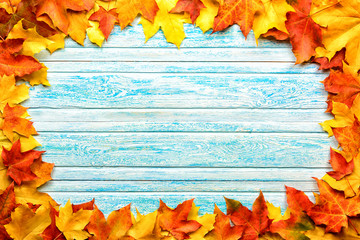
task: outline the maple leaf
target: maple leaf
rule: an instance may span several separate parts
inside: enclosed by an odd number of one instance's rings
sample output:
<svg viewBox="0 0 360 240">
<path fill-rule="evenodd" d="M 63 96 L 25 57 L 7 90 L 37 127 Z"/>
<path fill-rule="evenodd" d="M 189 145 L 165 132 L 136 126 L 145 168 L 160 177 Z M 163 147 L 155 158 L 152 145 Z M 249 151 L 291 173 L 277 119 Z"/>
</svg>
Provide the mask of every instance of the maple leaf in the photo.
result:
<svg viewBox="0 0 360 240">
<path fill-rule="evenodd" d="M 24 181 L 29 181 L 33 180 L 38 177 L 32 172 L 30 167 L 34 160 L 39 158 L 44 151 L 38 151 L 32 150 L 24 152 L 21 152 L 21 144 L 19 140 L 14 143 L 12 147 L 9 151 L 3 148 L 2 155 L 4 166 L 8 167 L 7 174 L 10 177 L 19 185 Z"/>
<path fill-rule="evenodd" d="M 193 199 L 185 201 L 177 206 L 174 210 L 170 208 L 160 199 L 160 205 L 158 211 L 158 223 L 162 230 L 169 231 L 175 238 L 179 240 L 184 239 L 188 239 L 189 235 L 187 234 L 194 232 L 200 228 L 201 224 L 194 220 L 188 220 L 188 216 L 191 210 L 193 202 Z"/>
<path fill-rule="evenodd" d="M 326 173 L 330 176 L 334 178 L 339 181 L 339 180 L 348 175 L 352 173 L 354 168 L 354 162 L 353 160 L 349 162 L 346 161 L 345 157 L 342 156 L 341 153 L 336 151 L 332 148 L 330 148 L 330 163 L 334 171 L 328 172 Z"/>
<path fill-rule="evenodd" d="M 200 228 L 194 232 L 189 234 L 190 239 L 204 239 L 204 237 L 207 233 L 213 229 L 214 229 L 214 226 L 216 214 L 204 214 L 203 216 L 199 216 L 198 214 L 200 207 L 196 207 L 195 203 L 193 201 L 192 206 L 192 207 L 189 213 L 187 220 L 193 220 L 201 224 Z"/>
<path fill-rule="evenodd" d="M 111 230 L 109 236 L 108 240 L 116 240 L 126 236 L 127 233 L 133 224 L 133 219 L 132 214 L 130 208 L 130 204 L 118 210 L 114 211 L 110 213 L 107 220 L 108 224 L 109 225 Z"/>
<path fill-rule="evenodd" d="M 84 240 L 91 236 L 91 235 L 84 230 L 85 226 L 88 224 L 92 214 L 92 210 L 84 210 L 82 209 L 74 213 L 70 201 L 68 201 L 64 207 L 60 208 L 59 216 L 56 216 L 56 225 L 58 229 L 62 232 L 67 239 Z"/>
<path fill-rule="evenodd" d="M 352 154 L 353 157 L 357 156 L 359 152 L 360 144 L 360 124 L 357 118 L 355 118 L 355 120 L 351 126 L 347 126 L 342 128 L 334 128 L 333 131 L 335 137 L 339 144 L 345 152 Z"/>
<path fill-rule="evenodd" d="M 8 137 L 9 140 L 13 142 L 14 140 L 13 132 L 17 132 L 17 133 L 22 135 L 28 137 L 31 135 L 37 134 L 32 122 L 22 117 L 23 116 L 27 116 L 27 108 L 21 106 L 17 106 L 11 107 L 7 104 L 4 109 L 2 117 L 4 122 L 0 125 L 0 129 L 2 129 L 4 134 Z"/>
<path fill-rule="evenodd" d="M 30 56 L 16 54 L 22 49 L 22 45 L 24 41 L 23 39 L 8 39 L 4 41 L 0 41 L 0 76 L 6 75 L 9 76 L 11 75 L 20 76 L 20 77 L 34 72 L 39 70 L 43 67 L 37 60 Z"/>
<path fill-rule="evenodd" d="M 31 170 L 37 177 L 34 181 L 33 179 L 33 181 L 37 188 L 38 187 L 42 186 L 42 185 L 51 180 L 52 180 L 51 174 L 54 167 L 54 163 L 50 163 L 44 162 L 43 163 L 41 155 L 38 159 L 34 160 L 33 164 L 30 166 Z"/>
<path fill-rule="evenodd" d="M 82 45 L 83 45 L 84 41 L 86 37 L 86 29 L 91 26 L 90 25 L 85 11 L 78 12 L 72 11 L 68 11 L 67 14 L 69 21 L 68 33 L 71 38 L 78 43 Z"/>
<path fill-rule="evenodd" d="M 204 8 L 206 8 L 202 1 L 200 0 L 179 0 L 176 5 L 170 12 L 171 13 L 180 13 L 184 12 L 189 13 L 193 25 L 200 14 L 200 10 Z"/>
<path fill-rule="evenodd" d="M 327 226 L 326 228 L 326 232 L 340 232 L 342 227 L 348 228 L 348 217 L 357 216 L 360 212 L 360 200 L 358 196 L 348 199 L 345 198 L 343 193 L 335 190 L 330 187 L 327 183 L 321 180 L 314 178 L 317 181 L 320 193 L 320 195 L 316 195 L 316 203 L 307 213 L 317 225 L 323 224 Z"/>
<path fill-rule="evenodd" d="M 349 108 L 352 106 L 353 102 L 360 92 L 360 83 L 358 79 L 348 73 L 339 71 L 331 70 L 329 75 L 323 82 L 325 90 L 329 92 L 328 99 L 328 107 L 327 111 L 330 111 L 332 107 L 332 101 L 339 102 L 346 104 Z"/>
<path fill-rule="evenodd" d="M 90 240 L 107 240 L 109 236 L 111 230 L 109 225 L 108 225 L 103 213 L 96 207 L 95 208 L 90 219 L 89 223 L 86 227 L 86 229 L 89 233 L 93 235 L 93 236 L 88 239 Z"/>
<path fill-rule="evenodd" d="M 29 240 L 34 239 L 39 239 L 39 235 L 51 224 L 50 210 L 44 206 L 40 206 L 35 213 L 29 208 L 25 205 L 21 205 L 16 208 L 14 212 L 11 213 L 11 222 L 5 226 L 6 230 L 12 238 L 17 239 Z"/>
<path fill-rule="evenodd" d="M 266 203 L 261 191 L 258 197 L 254 202 L 253 206 L 251 211 L 239 202 L 231 199 L 226 199 L 227 211 L 227 215 L 230 215 L 230 218 L 235 225 L 243 227 L 244 230 L 242 238 L 246 240 L 258 239 L 259 235 L 261 235 L 268 231 L 272 221 L 268 217 L 268 211 Z"/>
<path fill-rule="evenodd" d="M 52 21 L 54 25 L 60 29 L 63 33 L 67 34 L 70 22 L 68 15 L 68 10 L 79 11 L 88 11 L 92 9 L 94 5 L 94 0 L 36 0 L 36 14 L 37 18 L 44 15 L 48 16 Z"/>
<path fill-rule="evenodd" d="M 214 21 L 215 18 L 218 12 L 219 4 L 216 0 L 202 0 L 203 3 L 205 7 L 200 10 L 200 15 L 197 17 L 196 22 L 196 26 L 200 28 L 203 32 L 204 33 L 211 29 L 213 27 Z"/>
<path fill-rule="evenodd" d="M 292 240 L 303 239 L 303 240 L 308 239 L 304 234 L 305 232 L 314 228 L 314 226 L 311 220 L 305 213 L 312 208 L 313 204 L 309 199 L 303 192 L 291 187 L 286 186 L 286 192 L 288 207 L 290 211 L 290 217 L 287 219 L 283 219 L 279 221 L 273 222 L 270 227 L 270 231 L 273 233 L 277 233 L 281 236 L 286 239 Z"/>
<path fill-rule="evenodd" d="M 89 20 L 96 21 L 100 22 L 99 23 L 99 27 L 102 32 L 104 34 L 106 41 L 114 27 L 115 23 L 119 22 L 118 21 L 117 13 L 116 12 L 116 8 L 111 9 L 108 11 L 107 11 L 101 6 L 100 6 L 98 11 L 97 11 L 90 16 Z"/>
<path fill-rule="evenodd" d="M 269 213 L 268 214 L 269 219 L 273 220 L 272 221 L 272 223 L 277 222 L 281 220 L 285 220 L 290 218 L 290 209 L 286 209 L 286 210 L 283 216 L 281 213 L 281 208 L 279 207 L 275 207 L 272 203 L 266 202 L 266 203 L 268 210 Z"/>
<path fill-rule="evenodd" d="M 333 188 L 339 191 L 343 191 L 345 195 L 345 197 L 353 197 L 357 195 L 358 195 L 359 191 L 360 183 L 360 155 L 358 155 L 351 161 L 353 164 L 353 170 L 351 174 L 346 176 L 343 178 L 338 180 L 331 176 L 332 175 L 326 174 L 322 179 L 325 181 Z"/>
<path fill-rule="evenodd" d="M 230 220 L 230 216 L 228 216 L 221 211 L 215 203 L 214 214 L 216 214 L 214 226 L 214 229 L 205 236 L 206 240 L 236 240 L 240 239 L 243 233 L 243 227 L 241 226 L 231 226 Z"/>
<path fill-rule="evenodd" d="M 29 95 L 29 87 L 24 84 L 18 85 L 17 86 L 15 80 L 14 76 L 2 76 L 4 77 L 0 77 L 0 111 L 2 111 L 7 103 L 11 106 L 22 102 L 27 99 L 28 99 Z"/>
<path fill-rule="evenodd" d="M 104 42 L 105 38 L 104 34 L 102 32 L 99 27 L 99 23 L 94 21 L 89 21 L 90 27 L 86 30 L 88 37 L 91 42 L 96 44 L 100 47 L 101 47 L 103 42 Z"/>
<path fill-rule="evenodd" d="M 56 223 L 56 217 L 60 216 L 59 215 L 59 212 L 52 206 L 51 205 L 49 206 L 50 212 L 51 223 L 41 234 L 41 238 L 42 236 L 43 240 L 54 240 L 54 239 L 59 240 L 63 240 L 67 239 L 65 237 L 59 229 L 57 228 Z"/>
<path fill-rule="evenodd" d="M 213 32 L 221 31 L 232 25 L 236 23 L 240 26 L 242 32 L 246 38 L 248 34 L 252 28 L 255 14 L 260 11 L 263 11 L 264 7 L 261 0 L 225 0 L 220 2 L 219 10 L 217 15 L 214 21 Z"/>
<path fill-rule="evenodd" d="M 357 0 L 349 0 L 345 1 L 322 1 L 325 3 L 319 7 L 315 6 L 312 11 L 312 16 L 315 22 L 324 27 L 323 32 L 323 46 L 334 55 L 338 51 L 346 47 L 345 61 L 352 66 L 356 67 L 358 70 L 360 67 L 360 58 L 358 52 L 359 52 L 360 40 L 358 37 L 360 33 L 359 23 L 360 25 L 360 6 Z"/>
<path fill-rule="evenodd" d="M 256 40 L 261 36 L 259 35 L 265 34 L 269 35 L 271 32 L 273 37 L 277 39 L 288 39 L 288 32 L 285 25 L 286 17 L 287 12 L 294 11 L 294 8 L 288 4 L 286 0 L 274 0 L 270 1 L 266 0 L 262 0 L 264 7 L 264 11 L 259 11 L 256 15 L 254 20 L 253 29 L 255 36 Z M 269 31 L 272 29 L 276 29 L 278 31 Z M 283 37 L 284 34 L 287 37 Z"/>
<path fill-rule="evenodd" d="M 275 39 L 280 41 L 287 40 L 289 37 L 288 33 L 284 32 L 281 31 L 276 29 L 277 28 L 271 28 L 273 29 L 269 29 L 266 33 L 262 34 L 261 33 L 261 37 L 267 38 L 271 38 L 271 37 Z"/>
<path fill-rule="evenodd" d="M 75 213 L 80 210 L 82 209 L 85 210 L 94 210 L 95 206 L 94 201 L 95 203 L 95 199 L 92 199 L 91 201 L 80 204 L 72 204 L 72 209 L 74 213 Z"/>
<path fill-rule="evenodd" d="M 128 232 L 129 236 L 134 238 L 135 239 L 156 239 L 157 236 L 155 236 L 154 231 L 156 223 L 157 215 L 157 210 L 144 216 L 142 215 L 138 212 L 137 216 L 136 221 L 131 227 Z"/>
<path fill-rule="evenodd" d="M 134 21 L 135 17 L 139 14 L 140 14 L 146 19 L 151 22 L 153 22 L 156 15 L 159 9 L 159 8 L 156 1 L 154 0 L 134 0 L 130 1 L 126 0 L 117 0 L 117 11 L 121 28 L 122 29 L 123 29 Z"/>
<path fill-rule="evenodd" d="M 10 237 L 6 231 L 4 225 L 10 223 L 11 219 L 11 212 L 16 208 L 15 197 L 14 189 L 14 185 L 12 182 L 0 195 L 0 239 L 9 239 Z"/>
<path fill-rule="evenodd" d="M 26 182 L 19 186 L 15 186 L 14 190 L 15 192 L 16 202 L 24 205 L 30 203 L 37 205 L 38 204 L 46 206 L 52 205 L 50 206 L 58 206 L 58 205 L 48 194 L 43 192 L 39 192 L 37 189 L 36 183 L 33 181 L 29 181 L 31 182 Z"/>
<path fill-rule="evenodd" d="M 322 35 L 320 26 L 311 18 L 310 13 L 312 0 L 300 0 L 298 1 L 294 1 L 292 6 L 293 6 L 296 12 L 289 12 L 286 14 L 287 20 L 285 23 L 287 29 L 289 33 L 290 41 L 292 45 L 293 49 L 292 50 L 296 58 L 296 64 L 298 64 L 310 60 L 311 57 L 315 55 L 315 48 L 322 46 Z"/>
<path fill-rule="evenodd" d="M 155 17 L 153 22 L 150 21 L 142 17 L 139 23 L 143 26 L 145 37 L 146 42 L 161 29 L 161 28 L 167 41 L 174 44 L 179 48 L 182 42 L 185 37 L 185 34 L 183 26 L 184 23 L 188 22 L 188 18 L 185 16 L 177 14 L 173 14 L 169 13 L 176 4 L 177 0 L 156 0 L 159 9 Z"/>
<path fill-rule="evenodd" d="M 329 62 L 329 59 L 326 57 L 317 57 L 312 60 L 312 61 L 320 64 L 319 70 L 338 69 L 343 69 L 343 62 L 345 58 L 345 48 L 343 48 L 340 52 L 339 50 Z"/>
</svg>

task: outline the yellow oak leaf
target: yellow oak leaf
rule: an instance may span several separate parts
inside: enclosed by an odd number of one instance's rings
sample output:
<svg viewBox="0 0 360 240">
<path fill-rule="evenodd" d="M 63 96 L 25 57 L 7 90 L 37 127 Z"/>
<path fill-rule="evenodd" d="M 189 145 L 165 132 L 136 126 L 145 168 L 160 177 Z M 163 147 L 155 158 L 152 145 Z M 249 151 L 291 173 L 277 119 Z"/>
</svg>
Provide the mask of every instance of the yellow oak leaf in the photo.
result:
<svg viewBox="0 0 360 240">
<path fill-rule="evenodd" d="M 157 210 L 144 216 L 139 213 L 138 212 L 137 218 L 135 222 L 128 231 L 128 235 L 136 239 L 155 239 L 155 235 L 154 237 L 153 231 L 155 227 L 157 216 Z"/>
<path fill-rule="evenodd" d="M 324 131 L 328 132 L 329 136 L 329 137 L 334 135 L 333 134 L 332 128 L 339 128 L 349 126 L 355 121 L 355 115 L 359 120 L 360 114 L 360 96 L 358 96 L 354 99 L 352 107 L 349 110 L 349 108 L 346 104 L 338 102 L 333 102 L 333 107 L 332 112 L 334 115 L 334 119 L 328 120 L 321 123 L 320 124 L 322 127 Z"/>
<path fill-rule="evenodd" d="M 184 31 L 183 24 L 190 21 L 188 15 L 177 14 L 173 14 L 169 13 L 175 6 L 178 0 L 156 0 L 159 7 L 159 10 L 156 15 L 153 23 L 143 17 L 141 19 L 139 23 L 143 26 L 143 28 L 146 40 L 147 41 L 153 36 L 161 29 L 163 32 L 167 41 L 174 44 L 179 48 L 181 44 L 185 37 L 185 33 Z"/>
<path fill-rule="evenodd" d="M 18 85 L 19 86 L 16 85 L 14 76 L 8 76 L 4 75 L 3 77 L 0 77 L 0 111 L 2 111 L 7 103 L 11 106 L 13 106 L 20 103 L 29 98 L 29 87 L 24 84 Z"/>
<path fill-rule="evenodd" d="M 268 215 L 269 219 L 270 219 L 274 220 L 271 222 L 276 222 L 282 220 L 286 220 L 290 218 L 290 211 L 288 208 L 285 212 L 283 216 L 281 213 L 281 208 L 279 207 L 275 207 L 272 203 L 266 202 L 267 207 L 269 212 Z"/>
<path fill-rule="evenodd" d="M 340 4 L 335 1 L 322 1 L 326 3 L 319 6 L 314 4 L 312 9 L 311 16 L 315 22 L 324 27 L 323 31 L 323 44 L 326 49 L 334 54 L 343 48 L 346 47 L 345 59 L 350 65 L 360 69 L 360 38 L 358 37 L 360 33 L 360 6 L 358 0 L 349 0 L 345 1 L 340 1 Z"/>
<path fill-rule="evenodd" d="M 207 8 L 203 8 L 200 10 L 200 14 L 196 20 L 195 25 L 200 28 L 204 33 L 213 28 L 214 19 L 216 16 L 218 12 L 219 4 L 216 0 L 202 0 L 202 2 L 205 6 Z"/>
<path fill-rule="evenodd" d="M 44 67 L 43 68 L 28 75 L 21 77 L 21 79 L 26 81 L 30 83 L 31 86 L 37 85 L 41 84 L 45 86 L 50 86 L 50 84 L 48 80 L 47 79 L 47 72 L 48 68 L 42 63 L 40 64 Z"/>
<path fill-rule="evenodd" d="M 86 29 L 91 26 L 90 25 L 85 11 L 79 12 L 69 11 L 68 10 L 67 15 L 69 19 L 69 24 L 68 33 L 71 38 L 78 43 L 82 45 L 83 45 L 84 41 L 86 37 Z"/>
<path fill-rule="evenodd" d="M 200 207 L 196 207 L 195 203 L 192 203 L 192 207 L 189 213 L 187 220 L 194 220 L 201 224 L 202 225 L 199 229 L 192 233 L 189 233 L 190 238 L 188 239 L 197 240 L 203 240 L 206 234 L 211 231 L 214 227 L 215 220 L 216 214 L 204 214 L 201 218 L 198 214 Z"/>
<path fill-rule="evenodd" d="M 329 175 L 327 173 L 322 179 L 325 181 L 333 188 L 340 191 L 344 191 L 345 197 L 352 197 L 356 195 L 358 195 L 359 191 L 360 183 L 360 155 L 359 155 L 354 158 L 353 163 L 354 161 L 354 167 L 353 172 L 349 175 L 344 177 L 338 181 Z"/>
<path fill-rule="evenodd" d="M 38 34 L 35 28 L 30 28 L 25 30 L 23 27 L 22 20 L 15 25 L 9 34 L 7 38 L 8 39 L 25 39 L 22 50 L 19 52 L 22 54 L 30 56 L 34 56 L 34 54 L 38 53 L 46 48 L 54 42 Z"/>
<path fill-rule="evenodd" d="M 93 43 L 97 44 L 100 48 L 101 47 L 105 39 L 105 37 L 101 30 L 100 30 L 99 26 L 99 22 L 91 21 L 89 21 L 90 27 L 86 30 L 90 41 Z"/>
<path fill-rule="evenodd" d="M 45 207 L 46 206 L 41 206 L 37 209 L 35 213 L 25 205 L 21 205 L 14 210 L 11 215 L 11 222 L 5 226 L 6 230 L 13 239 L 18 240 L 33 240 L 42 239 L 40 235 L 51 223 L 50 213 L 50 209 Z"/>
<path fill-rule="evenodd" d="M 90 237 L 91 235 L 85 231 L 84 230 L 85 226 L 89 223 L 92 212 L 91 210 L 84 210 L 82 209 L 74 213 L 70 201 L 68 201 L 64 207 L 60 208 L 59 216 L 57 217 L 56 218 L 56 225 L 61 232 L 63 233 L 67 240 L 68 239 L 84 240 Z"/>
<path fill-rule="evenodd" d="M 293 7 L 288 4 L 286 0 L 261 0 L 264 6 L 264 9 L 256 14 L 253 25 L 253 29 L 255 36 L 256 40 L 263 34 L 267 33 L 269 29 L 275 28 L 283 32 L 288 33 L 285 25 L 286 17 L 286 13 L 290 11 L 295 11 Z"/>
</svg>

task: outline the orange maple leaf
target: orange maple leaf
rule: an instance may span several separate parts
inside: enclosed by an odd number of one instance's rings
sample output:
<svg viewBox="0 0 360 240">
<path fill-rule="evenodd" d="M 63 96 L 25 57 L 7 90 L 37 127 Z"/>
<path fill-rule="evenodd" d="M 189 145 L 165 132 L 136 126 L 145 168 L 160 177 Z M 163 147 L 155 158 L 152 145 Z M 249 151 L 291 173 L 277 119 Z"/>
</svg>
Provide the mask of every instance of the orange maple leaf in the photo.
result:
<svg viewBox="0 0 360 240">
<path fill-rule="evenodd" d="M 38 19 L 40 16 L 47 15 L 51 19 L 54 25 L 67 35 L 70 22 L 69 24 L 69 19 L 67 15 L 67 10 L 78 11 L 84 11 L 84 10 L 88 11 L 92 9 L 94 5 L 95 0 L 36 0 L 36 15 Z"/>
<path fill-rule="evenodd" d="M 225 0 L 220 2 L 218 13 L 214 21 L 213 32 L 221 31 L 230 26 L 236 23 L 236 24 L 240 25 L 241 30 L 246 38 L 252 28 L 254 20 L 254 17 L 257 11 L 262 11 L 264 7 L 261 0 Z"/>
<path fill-rule="evenodd" d="M 3 146 L 2 156 L 3 162 L 6 167 L 8 167 L 7 171 L 7 175 L 10 177 L 19 185 L 24 181 L 30 181 L 36 179 L 37 177 L 32 171 L 30 167 L 34 161 L 39 158 L 44 151 L 38 151 L 32 150 L 24 152 L 21 152 L 21 144 L 18 139 L 12 146 L 12 148 L 8 151 Z"/>
<path fill-rule="evenodd" d="M 354 166 L 354 161 L 352 160 L 349 162 L 346 161 L 345 157 L 344 157 L 339 153 L 333 150 L 335 149 L 331 148 L 330 149 L 330 163 L 334 171 L 328 172 L 326 173 L 338 181 L 347 175 L 351 174 L 353 172 Z"/>
<path fill-rule="evenodd" d="M 89 223 L 86 227 L 86 229 L 89 233 L 93 235 L 93 237 L 90 237 L 89 240 L 107 240 L 109 236 L 111 230 L 110 227 L 107 222 L 103 213 L 95 206 L 95 208 L 90 219 Z"/>
<path fill-rule="evenodd" d="M 227 211 L 227 215 L 229 215 L 232 221 L 235 225 L 240 226 L 244 228 L 242 239 L 247 240 L 256 240 L 261 235 L 265 233 L 270 230 L 269 228 L 272 221 L 268 217 L 268 211 L 266 203 L 261 191 L 258 197 L 254 202 L 253 206 L 251 211 L 246 207 L 239 202 L 234 200 L 226 199 Z"/>
<path fill-rule="evenodd" d="M 314 178 L 317 182 L 320 191 L 320 195 L 316 195 L 316 203 L 307 213 L 312 219 L 316 225 L 326 225 L 326 232 L 340 232 L 342 227 L 348 228 L 349 217 L 357 216 L 360 212 L 360 200 L 358 196 L 351 198 L 345 198 L 344 193 L 333 189 L 325 181 Z"/>
<path fill-rule="evenodd" d="M 8 76 L 13 75 L 21 77 L 25 75 L 30 74 L 41 69 L 43 67 L 37 60 L 30 56 L 28 56 L 17 54 L 22 49 L 22 45 L 25 39 L 8 39 L 4 41 L 0 41 L 0 76 L 6 75 Z"/>
<path fill-rule="evenodd" d="M 170 232 L 177 240 L 187 239 L 191 237 L 187 234 L 195 231 L 201 227 L 201 224 L 194 220 L 187 220 L 189 214 L 192 207 L 193 201 L 194 199 L 189 200 L 185 201 L 177 206 L 174 210 L 170 209 L 160 198 L 160 205 L 158 211 L 158 217 L 159 225 L 162 229 Z"/>
<path fill-rule="evenodd" d="M 296 12 L 289 12 L 286 14 L 287 20 L 285 23 L 287 29 L 289 33 L 290 41 L 292 45 L 293 49 L 292 50 L 296 58 L 296 63 L 298 64 L 309 60 L 315 53 L 316 47 L 322 46 L 322 35 L 320 26 L 314 22 L 310 15 L 312 0 L 301 0 L 297 1 L 293 1 L 292 5 Z"/>
<path fill-rule="evenodd" d="M 3 116 L 3 123 L 0 127 L 3 131 L 4 135 L 12 142 L 14 141 L 13 135 L 15 134 L 12 132 L 16 132 L 21 135 L 28 137 L 31 135 L 38 134 L 33 126 L 33 122 L 29 121 L 29 120 L 22 117 L 26 112 L 27 108 L 21 106 L 17 106 L 11 107 L 7 104 L 4 109 Z"/>
<path fill-rule="evenodd" d="M 355 120 L 351 126 L 349 126 L 341 128 L 334 128 L 332 129 L 335 137 L 344 151 L 348 153 L 351 153 L 354 158 L 359 153 L 360 143 L 360 124 L 357 118 L 355 116 Z"/>
<path fill-rule="evenodd" d="M 194 24 L 196 20 L 200 14 L 200 10 L 204 8 L 206 8 L 202 1 L 200 0 L 179 0 L 176 5 L 170 12 L 171 13 L 180 13 L 185 12 L 189 13 L 191 19 L 193 24 Z"/>
<path fill-rule="evenodd" d="M 343 48 L 340 52 L 339 50 L 329 62 L 329 59 L 326 57 L 314 58 L 312 61 L 320 64 L 319 70 L 336 69 L 342 69 L 343 67 L 343 62 L 345 59 L 345 48 Z"/>
<path fill-rule="evenodd" d="M 1 193 L 0 198 L 0 239 L 11 239 L 6 230 L 3 226 L 11 222 L 11 213 L 16 207 L 14 188 L 14 183 L 12 183 Z"/>
<path fill-rule="evenodd" d="M 99 10 L 92 14 L 89 19 L 90 20 L 99 22 L 99 27 L 102 32 L 107 40 L 110 34 L 114 27 L 115 23 L 119 22 L 118 21 L 117 12 L 116 13 L 116 8 L 110 9 L 112 10 L 107 11 L 102 7 L 100 6 Z"/>
</svg>

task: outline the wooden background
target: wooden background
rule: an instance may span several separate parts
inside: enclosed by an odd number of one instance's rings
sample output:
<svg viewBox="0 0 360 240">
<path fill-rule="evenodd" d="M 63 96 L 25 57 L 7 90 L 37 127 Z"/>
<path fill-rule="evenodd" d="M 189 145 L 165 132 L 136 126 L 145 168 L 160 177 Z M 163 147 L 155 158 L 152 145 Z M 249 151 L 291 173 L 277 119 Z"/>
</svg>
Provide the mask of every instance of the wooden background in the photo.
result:
<svg viewBox="0 0 360 240">
<path fill-rule="evenodd" d="M 224 210 L 224 196 L 240 200 L 249 207 L 261 189 L 267 199 L 276 205 L 285 206 L 285 184 L 302 190 L 309 194 L 316 189 L 312 176 L 322 177 L 328 169 L 330 140 L 317 124 L 331 117 L 324 113 L 326 106 L 326 94 L 321 83 L 327 74 L 316 70 L 318 65 L 294 66 L 294 58 L 289 44 L 260 39 L 258 48 L 251 32 L 246 42 L 237 25 L 224 32 L 213 34 L 202 34 L 201 30 L 189 25 L 184 26 L 188 37 L 180 50 L 166 42 L 161 32 L 145 44 L 141 26 L 137 25 L 121 32 L 118 27 L 101 49 L 86 41 L 84 48 L 69 40 L 66 44 L 66 48 L 53 54 L 42 52 L 38 56 L 49 68 L 48 78 L 53 87 L 38 86 L 31 89 L 31 98 L 26 104 L 40 134 L 37 138 L 47 152 L 43 160 L 57 164 L 53 173 L 54 180 L 41 189 L 63 204 L 70 198 L 75 203 L 88 201 L 95 197 L 97 204 L 106 214 L 131 202 L 142 212 L 146 213 L 157 209 L 160 197 L 173 208 L 181 201 L 195 197 L 203 212 L 212 212 L 215 202 Z"/>
</svg>

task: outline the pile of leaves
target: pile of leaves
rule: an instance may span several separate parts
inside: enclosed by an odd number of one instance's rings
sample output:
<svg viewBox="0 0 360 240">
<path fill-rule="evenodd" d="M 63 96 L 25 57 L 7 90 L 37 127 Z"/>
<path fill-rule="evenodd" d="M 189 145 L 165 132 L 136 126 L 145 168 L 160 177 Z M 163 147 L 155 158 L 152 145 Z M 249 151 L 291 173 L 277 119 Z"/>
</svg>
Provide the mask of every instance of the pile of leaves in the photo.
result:
<svg viewBox="0 0 360 240">
<path fill-rule="evenodd" d="M 360 0 L 354 0 L 131 0 L 0 0 L 0 145 L 1 149 L 0 166 L 0 239 L 179 239 L 235 239 L 360 239 L 360 189 L 360 76 Z M 265 201 L 261 191 L 251 210 L 235 200 L 225 199 L 228 212 L 224 213 L 215 205 L 214 214 L 198 215 L 199 208 L 190 200 L 183 202 L 173 210 L 160 200 L 159 208 L 150 214 L 133 216 L 129 205 L 114 211 L 106 219 L 93 201 L 79 205 L 67 204 L 61 208 L 48 194 L 36 190 L 51 179 L 53 164 L 43 162 L 41 157 L 44 152 L 34 150 L 39 144 L 33 136 L 37 134 L 32 122 L 28 119 L 27 108 L 18 105 L 29 97 L 29 86 L 19 81 L 25 81 L 32 85 L 49 85 L 46 67 L 35 59 L 33 55 L 45 49 L 52 52 L 64 47 L 64 38 L 69 37 L 82 45 L 87 35 L 92 42 L 100 46 L 108 38 L 116 23 L 124 30 L 140 14 L 146 41 L 161 29 L 168 41 L 179 47 L 185 36 L 183 28 L 184 23 L 192 23 L 206 32 L 210 30 L 214 32 L 221 31 L 237 23 L 245 36 L 253 29 L 256 40 L 260 37 L 268 37 L 291 42 L 297 63 L 318 62 L 321 69 L 329 70 L 329 75 L 323 82 L 328 95 L 328 112 L 333 114 L 335 118 L 320 125 L 339 142 L 339 149 L 330 149 L 330 161 L 333 171 L 327 173 L 322 180 L 316 178 L 319 190 L 315 195 L 316 203 L 311 202 L 303 192 L 286 186 L 288 208 L 283 216 L 280 209 Z"/>
</svg>

